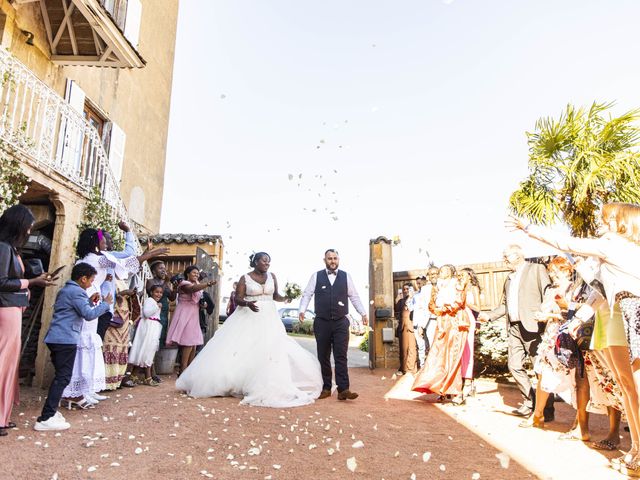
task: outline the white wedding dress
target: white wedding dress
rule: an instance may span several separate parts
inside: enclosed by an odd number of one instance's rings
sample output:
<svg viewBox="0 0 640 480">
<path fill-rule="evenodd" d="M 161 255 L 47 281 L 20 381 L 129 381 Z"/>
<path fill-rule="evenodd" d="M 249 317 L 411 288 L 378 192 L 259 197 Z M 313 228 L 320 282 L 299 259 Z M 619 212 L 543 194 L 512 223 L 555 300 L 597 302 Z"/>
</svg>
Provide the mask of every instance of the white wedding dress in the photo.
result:
<svg viewBox="0 0 640 480">
<path fill-rule="evenodd" d="M 249 275 L 245 275 L 247 301 L 255 301 L 260 311 L 254 312 L 247 307 L 238 307 L 219 329 L 194 360 L 176 381 L 176 388 L 194 397 L 229 396 L 243 397 L 241 403 L 257 406 L 281 408 L 299 406 L 313 403 L 320 393 L 322 386 L 322 380 L 319 362 L 315 356 L 303 348 L 292 338 L 287 335 L 273 300 L 274 286 L 273 276 L 269 274 L 266 283 L 262 285 L 253 280 Z"/>
</svg>

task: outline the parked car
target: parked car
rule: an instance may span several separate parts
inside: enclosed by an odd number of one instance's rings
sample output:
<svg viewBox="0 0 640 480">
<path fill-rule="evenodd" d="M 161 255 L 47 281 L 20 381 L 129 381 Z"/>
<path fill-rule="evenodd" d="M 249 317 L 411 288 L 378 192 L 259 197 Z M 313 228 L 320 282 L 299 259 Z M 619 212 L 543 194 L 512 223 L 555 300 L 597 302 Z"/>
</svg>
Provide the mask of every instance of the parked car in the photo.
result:
<svg viewBox="0 0 640 480">
<path fill-rule="evenodd" d="M 298 308 L 286 307 L 278 310 L 281 319 L 286 331 L 291 333 L 293 330 L 293 326 L 298 320 Z M 315 314 L 311 310 L 307 310 L 305 314 L 305 320 L 313 322 L 315 318 Z"/>
</svg>

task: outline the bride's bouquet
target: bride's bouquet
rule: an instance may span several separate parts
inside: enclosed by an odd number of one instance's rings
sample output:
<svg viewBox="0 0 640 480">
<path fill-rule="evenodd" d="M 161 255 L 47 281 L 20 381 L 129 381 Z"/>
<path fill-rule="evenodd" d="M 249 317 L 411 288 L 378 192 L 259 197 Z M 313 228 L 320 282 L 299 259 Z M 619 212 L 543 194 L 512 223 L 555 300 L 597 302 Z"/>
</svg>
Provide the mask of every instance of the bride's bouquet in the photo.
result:
<svg viewBox="0 0 640 480">
<path fill-rule="evenodd" d="M 287 283 L 285 287 L 285 296 L 288 298 L 292 300 L 299 298 L 302 294 L 302 292 L 301 288 L 298 284 L 294 283 Z"/>
</svg>

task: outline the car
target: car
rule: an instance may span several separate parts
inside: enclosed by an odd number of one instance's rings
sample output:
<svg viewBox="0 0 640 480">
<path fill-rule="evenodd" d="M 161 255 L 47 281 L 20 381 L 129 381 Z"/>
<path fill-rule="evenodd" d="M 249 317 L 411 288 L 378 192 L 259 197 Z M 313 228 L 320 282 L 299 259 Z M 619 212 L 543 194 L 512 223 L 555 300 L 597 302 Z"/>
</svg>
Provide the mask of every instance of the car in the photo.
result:
<svg viewBox="0 0 640 480">
<path fill-rule="evenodd" d="M 289 308 L 282 308 L 278 310 L 281 320 L 287 332 L 293 332 L 293 327 L 298 320 L 299 317 L 297 308 L 287 307 Z M 305 320 L 313 322 L 315 315 L 313 311 L 307 310 L 305 314 Z"/>
</svg>

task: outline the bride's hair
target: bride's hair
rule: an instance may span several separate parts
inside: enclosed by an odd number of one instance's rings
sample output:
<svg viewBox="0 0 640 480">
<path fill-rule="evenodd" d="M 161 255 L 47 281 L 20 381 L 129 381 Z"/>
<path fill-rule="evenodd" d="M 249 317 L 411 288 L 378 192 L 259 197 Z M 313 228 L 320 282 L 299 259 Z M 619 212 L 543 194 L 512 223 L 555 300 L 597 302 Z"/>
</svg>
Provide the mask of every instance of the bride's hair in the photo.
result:
<svg viewBox="0 0 640 480">
<path fill-rule="evenodd" d="M 257 262 L 264 256 L 265 256 L 269 257 L 269 261 L 271 259 L 270 255 L 268 253 L 264 252 L 256 252 L 258 253 L 253 253 L 249 258 L 250 262 L 250 266 L 251 268 L 255 268 L 257 266 Z"/>
</svg>

